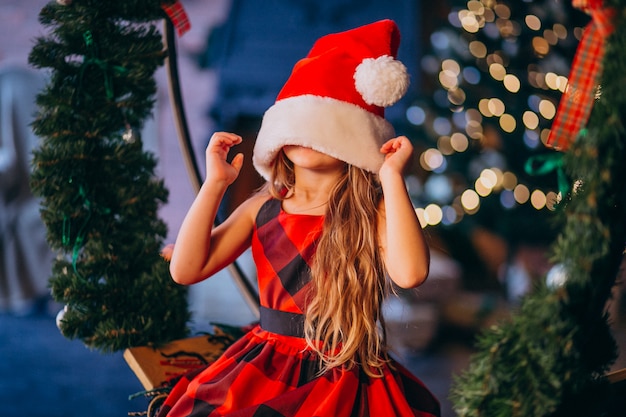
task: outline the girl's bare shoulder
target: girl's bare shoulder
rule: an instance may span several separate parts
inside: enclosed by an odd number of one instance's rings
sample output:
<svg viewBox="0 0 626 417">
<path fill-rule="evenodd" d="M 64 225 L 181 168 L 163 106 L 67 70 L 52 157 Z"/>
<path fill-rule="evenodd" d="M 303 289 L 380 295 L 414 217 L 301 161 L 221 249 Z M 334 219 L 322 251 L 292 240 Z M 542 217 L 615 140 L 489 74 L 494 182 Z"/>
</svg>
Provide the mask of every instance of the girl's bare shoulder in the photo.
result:
<svg viewBox="0 0 626 417">
<path fill-rule="evenodd" d="M 253 222 L 256 218 L 259 211 L 263 204 L 269 200 L 272 196 L 266 191 L 262 190 L 252 195 L 241 204 L 236 210 L 239 215 L 243 216 Z"/>
</svg>

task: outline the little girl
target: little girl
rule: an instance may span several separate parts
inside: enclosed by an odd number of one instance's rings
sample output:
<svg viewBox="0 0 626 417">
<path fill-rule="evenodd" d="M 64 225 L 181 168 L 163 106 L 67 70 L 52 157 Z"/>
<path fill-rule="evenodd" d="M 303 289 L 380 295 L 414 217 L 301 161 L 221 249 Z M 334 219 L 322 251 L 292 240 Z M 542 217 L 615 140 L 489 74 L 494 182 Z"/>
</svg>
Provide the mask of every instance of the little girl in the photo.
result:
<svg viewBox="0 0 626 417">
<path fill-rule="evenodd" d="M 173 280 L 186 285 L 197 283 L 224 268 L 251 246 L 257 270 L 260 302 L 260 323 L 233 345 L 215 363 L 182 379 L 173 389 L 160 411 L 163 416 L 336 417 L 349 416 L 439 416 L 439 403 L 422 383 L 388 355 L 381 306 L 393 283 L 404 288 L 417 287 L 425 281 L 429 270 L 429 251 L 404 184 L 403 171 L 411 158 L 413 147 L 407 137 L 395 137 L 392 126 L 384 119 L 383 107 L 391 105 L 404 95 L 409 84 L 405 66 L 395 59 L 399 42 L 399 31 L 393 21 L 384 20 L 344 32 L 328 35 L 317 40 L 307 57 L 298 62 L 274 105 L 265 113 L 255 146 L 253 160 L 255 168 L 268 181 L 265 187 L 242 204 L 217 228 L 212 227 L 221 200 L 228 186 L 236 179 L 244 161 L 241 153 L 227 163 L 228 151 L 243 140 L 234 133 L 215 132 L 206 149 L 206 179 L 183 223 L 170 261 Z"/>
</svg>

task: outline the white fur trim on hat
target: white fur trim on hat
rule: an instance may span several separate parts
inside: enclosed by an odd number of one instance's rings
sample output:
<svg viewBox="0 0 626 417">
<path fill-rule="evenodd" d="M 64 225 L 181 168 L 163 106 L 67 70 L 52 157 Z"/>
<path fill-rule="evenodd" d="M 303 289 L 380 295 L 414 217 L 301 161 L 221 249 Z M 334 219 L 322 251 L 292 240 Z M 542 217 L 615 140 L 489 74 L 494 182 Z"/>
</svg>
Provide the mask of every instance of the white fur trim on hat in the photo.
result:
<svg viewBox="0 0 626 417">
<path fill-rule="evenodd" d="M 355 69 L 354 77 L 356 90 L 360 93 L 366 103 L 382 107 L 387 107 L 394 104 L 403 97 L 407 90 L 409 85 L 409 77 L 406 68 L 403 63 L 388 55 L 384 55 L 376 58 L 366 58 Z"/>
<path fill-rule="evenodd" d="M 266 179 L 270 179 L 271 166 L 279 150 L 286 145 L 297 145 L 310 148 L 371 172 L 377 173 L 385 158 L 379 150 L 383 143 L 395 136 L 394 128 L 387 120 L 356 105 L 331 98 L 312 95 L 301 95 L 277 101 L 264 115 L 254 148 L 253 163 L 257 171 Z"/>
</svg>

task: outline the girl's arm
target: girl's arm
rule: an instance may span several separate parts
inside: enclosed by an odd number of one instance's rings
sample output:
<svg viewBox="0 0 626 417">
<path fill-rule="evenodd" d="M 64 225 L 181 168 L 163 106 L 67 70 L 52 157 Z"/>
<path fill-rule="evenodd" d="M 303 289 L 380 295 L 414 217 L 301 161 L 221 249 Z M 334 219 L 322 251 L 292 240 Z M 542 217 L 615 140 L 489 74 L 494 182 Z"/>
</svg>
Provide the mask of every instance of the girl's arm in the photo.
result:
<svg viewBox="0 0 626 417">
<path fill-rule="evenodd" d="M 262 202 L 259 196 L 252 197 L 236 209 L 219 227 L 213 228 L 219 205 L 227 188 L 238 176 L 243 163 L 243 154 L 237 154 L 229 164 L 226 159 L 230 148 L 242 141 L 241 137 L 232 133 L 218 132 L 213 135 L 206 149 L 206 178 L 199 192 L 186 215 L 181 226 L 172 254 L 170 269 L 173 280 L 178 283 L 188 285 L 204 280 L 232 262 L 249 246 L 255 217 L 259 207 Z"/>
<path fill-rule="evenodd" d="M 425 281 L 429 273 L 430 253 L 422 229 L 407 191 L 403 176 L 403 172 L 413 154 L 413 148 L 408 138 L 401 136 L 387 142 L 381 147 L 381 151 L 385 156 L 385 160 L 379 172 L 379 176 L 383 191 L 383 209 L 379 221 L 379 228 L 384 260 L 390 278 L 399 286 L 403 288 L 417 287 Z"/>
</svg>

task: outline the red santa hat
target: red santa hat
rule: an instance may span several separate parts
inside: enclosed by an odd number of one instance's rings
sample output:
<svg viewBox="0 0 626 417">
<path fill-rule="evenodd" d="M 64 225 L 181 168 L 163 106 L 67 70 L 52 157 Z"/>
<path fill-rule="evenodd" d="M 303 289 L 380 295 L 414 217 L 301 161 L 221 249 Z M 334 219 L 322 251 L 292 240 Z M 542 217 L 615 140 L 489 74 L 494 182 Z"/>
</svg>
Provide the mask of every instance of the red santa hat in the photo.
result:
<svg viewBox="0 0 626 417">
<path fill-rule="evenodd" d="M 307 56 L 296 63 L 289 78 L 280 92 L 274 105 L 269 108 L 264 115 L 254 149 L 253 162 L 256 169 L 264 178 L 269 179 L 273 160 L 284 145 L 297 145 L 308 147 L 369 171 L 377 173 L 384 159 L 380 151 L 381 144 L 395 136 L 394 128 L 384 117 L 384 108 L 396 103 L 407 91 L 410 79 L 405 66 L 396 59 L 400 36 L 396 23 L 390 20 L 383 20 L 347 31 L 327 35 L 317 40 Z"/>
</svg>

